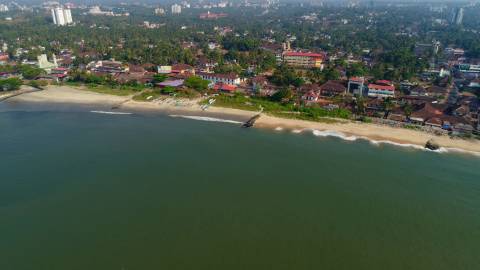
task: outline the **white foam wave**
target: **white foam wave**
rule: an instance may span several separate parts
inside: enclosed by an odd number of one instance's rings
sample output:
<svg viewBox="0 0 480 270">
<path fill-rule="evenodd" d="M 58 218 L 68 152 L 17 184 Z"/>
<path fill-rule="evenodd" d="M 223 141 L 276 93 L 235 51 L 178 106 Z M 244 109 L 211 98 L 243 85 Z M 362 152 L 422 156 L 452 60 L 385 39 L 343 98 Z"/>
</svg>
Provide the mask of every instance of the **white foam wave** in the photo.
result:
<svg viewBox="0 0 480 270">
<path fill-rule="evenodd" d="M 129 115 L 133 113 L 125 112 L 120 112 L 104 111 L 89 111 L 92 113 L 106 114 L 117 115 Z"/>
<path fill-rule="evenodd" d="M 351 141 L 355 141 L 359 138 L 355 136 L 348 136 L 343 133 L 335 131 L 327 130 L 326 131 L 312 130 L 312 132 L 315 136 L 324 137 L 333 137 L 340 138 L 344 140 Z"/>
<path fill-rule="evenodd" d="M 438 150 L 443 150 L 445 152 L 455 152 L 460 153 L 473 155 L 479 157 L 480 157 L 480 152 L 465 150 L 457 148 L 443 148 L 443 147 L 440 149 Z"/>
<path fill-rule="evenodd" d="M 374 140 L 367 137 L 359 136 L 360 137 L 354 136 L 349 136 L 341 132 L 334 131 L 328 130 L 324 131 L 316 130 L 312 130 L 312 132 L 315 136 L 324 137 L 333 137 L 342 139 L 348 141 L 355 141 L 359 139 L 365 140 L 374 145 L 378 146 L 383 144 L 394 145 L 392 146 L 402 147 L 431 152 L 440 153 L 444 153 L 455 152 L 474 155 L 480 157 L 480 152 L 471 151 L 455 148 L 448 148 L 442 147 L 436 150 L 432 150 L 428 149 L 421 145 L 413 144 L 400 143 L 392 141 L 386 140 Z M 294 130 L 293 133 L 299 133 L 304 130 Z"/>
<path fill-rule="evenodd" d="M 275 131 L 281 131 L 284 129 L 281 127 L 277 127 L 276 126 Z"/>
<path fill-rule="evenodd" d="M 292 130 L 292 133 L 298 134 L 304 131 L 300 129 L 301 130 L 297 129 L 293 129 L 295 130 Z"/>
<path fill-rule="evenodd" d="M 170 115 L 170 117 L 174 117 L 190 119 L 195 120 L 213 122 L 220 122 L 236 124 L 244 124 L 241 122 L 232 120 L 217 118 L 200 116 L 196 116 L 180 115 Z"/>
</svg>

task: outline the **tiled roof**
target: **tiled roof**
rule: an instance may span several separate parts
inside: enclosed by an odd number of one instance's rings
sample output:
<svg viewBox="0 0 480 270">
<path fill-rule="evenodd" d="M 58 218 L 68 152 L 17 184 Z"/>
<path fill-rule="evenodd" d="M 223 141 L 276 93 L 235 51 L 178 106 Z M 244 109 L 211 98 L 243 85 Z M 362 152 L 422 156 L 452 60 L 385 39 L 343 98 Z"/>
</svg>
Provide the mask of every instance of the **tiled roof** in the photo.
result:
<svg viewBox="0 0 480 270">
<path fill-rule="evenodd" d="M 324 56 L 323 54 L 313 53 L 294 52 L 286 52 L 285 51 L 284 56 L 291 56 L 308 57 L 314 57 L 323 58 Z"/>
<path fill-rule="evenodd" d="M 368 88 L 371 89 L 379 90 L 394 91 L 395 89 L 395 87 L 394 86 L 386 85 L 370 84 L 369 83 Z"/>
</svg>

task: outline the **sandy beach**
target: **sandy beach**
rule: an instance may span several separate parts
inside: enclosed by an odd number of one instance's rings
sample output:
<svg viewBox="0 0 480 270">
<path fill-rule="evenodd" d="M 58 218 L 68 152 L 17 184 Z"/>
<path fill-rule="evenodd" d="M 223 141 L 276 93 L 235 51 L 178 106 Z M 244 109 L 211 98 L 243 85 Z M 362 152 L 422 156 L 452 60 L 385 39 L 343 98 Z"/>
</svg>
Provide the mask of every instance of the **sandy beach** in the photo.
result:
<svg viewBox="0 0 480 270">
<path fill-rule="evenodd" d="M 325 123 L 275 117 L 263 114 L 261 118 L 255 123 L 257 128 L 268 128 L 280 130 L 293 130 L 297 132 L 308 130 L 316 132 L 321 136 L 335 136 L 350 140 L 361 138 L 370 140 L 377 143 L 388 142 L 406 145 L 416 145 L 422 148 L 428 140 L 433 138 L 440 146 L 446 149 L 457 149 L 469 152 L 480 152 L 480 141 L 474 140 L 453 139 L 447 136 L 438 136 L 419 131 L 373 124 L 359 123 L 355 122 Z M 50 86 L 42 91 L 27 93 L 10 98 L 8 102 L 28 102 L 59 103 L 90 105 L 98 105 L 114 107 L 119 111 L 138 110 L 149 110 L 164 111 L 170 114 L 184 114 L 209 117 L 215 116 L 227 119 L 233 118 L 244 121 L 255 114 L 254 112 L 220 107 L 211 107 L 206 111 L 202 110 L 197 100 L 175 100 L 171 98 L 149 102 L 132 101 L 130 96 L 118 96 L 101 94 L 86 90 L 77 89 L 67 86 Z"/>
</svg>

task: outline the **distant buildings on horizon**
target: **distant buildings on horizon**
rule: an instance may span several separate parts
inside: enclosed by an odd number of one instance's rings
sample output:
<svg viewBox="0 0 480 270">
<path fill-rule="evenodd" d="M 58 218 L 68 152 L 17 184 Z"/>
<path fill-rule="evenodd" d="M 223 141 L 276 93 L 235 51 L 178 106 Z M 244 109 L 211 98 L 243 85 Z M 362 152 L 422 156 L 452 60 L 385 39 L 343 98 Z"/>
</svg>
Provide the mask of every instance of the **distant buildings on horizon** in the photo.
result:
<svg viewBox="0 0 480 270">
<path fill-rule="evenodd" d="M 51 13 L 54 24 L 57 25 L 61 26 L 71 24 L 73 23 L 73 19 L 72 17 L 71 10 L 66 8 L 57 7 L 52 9 L 51 8 Z"/>
<path fill-rule="evenodd" d="M 4 4 L 0 4 L 0 12 L 5 12 L 9 11 L 9 10 L 8 6 Z"/>
<path fill-rule="evenodd" d="M 171 6 L 171 13 L 174 14 L 180 14 L 182 10 L 182 9 L 181 5 L 175 4 Z"/>
</svg>

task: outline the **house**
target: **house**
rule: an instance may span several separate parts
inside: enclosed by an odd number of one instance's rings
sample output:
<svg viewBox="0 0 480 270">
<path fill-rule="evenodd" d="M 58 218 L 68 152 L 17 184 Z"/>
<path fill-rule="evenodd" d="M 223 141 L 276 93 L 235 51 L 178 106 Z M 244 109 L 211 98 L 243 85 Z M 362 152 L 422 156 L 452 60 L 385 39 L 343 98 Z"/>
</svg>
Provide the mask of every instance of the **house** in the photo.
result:
<svg viewBox="0 0 480 270">
<path fill-rule="evenodd" d="M 382 80 L 378 80 L 373 84 L 369 84 L 368 87 L 368 96 L 371 97 L 381 97 L 379 98 L 395 97 L 395 88 L 391 82 L 390 81 Z"/>
<path fill-rule="evenodd" d="M 171 73 L 178 74 L 184 74 L 195 75 L 195 70 L 192 66 L 185 64 L 175 64 L 171 66 Z"/>
<path fill-rule="evenodd" d="M 8 62 L 9 58 L 9 54 L 4 52 L 0 52 L 0 62 Z"/>
<path fill-rule="evenodd" d="M 480 79 L 476 78 L 478 79 L 475 79 L 469 82 L 468 87 L 475 88 L 480 88 Z"/>
<path fill-rule="evenodd" d="M 115 80 L 121 84 L 125 84 L 131 82 L 141 82 L 144 77 L 144 73 L 130 72 L 126 73 L 118 73 L 114 75 Z"/>
<path fill-rule="evenodd" d="M 65 68 L 57 67 L 59 68 L 55 68 L 51 69 L 50 75 L 57 78 L 58 81 L 63 81 L 68 77 L 68 73 L 69 69 Z"/>
<path fill-rule="evenodd" d="M 317 84 L 304 84 L 298 88 L 297 92 L 303 96 L 300 97 L 304 100 L 311 101 L 317 101 L 320 97 L 320 86 Z"/>
<path fill-rule="evenodd" d="M 460 117 L 461 117 L 472 123 L 480 123 L 479 119 L 480 115 L 480 101 L 476 96 L 470 95 L 472 96 L 465 96 L 461 97 L 458 101 L 458 107 L 453 110 L 453 115 Z"/>
<path fill-rule="evenodd" d="M 381 99 L 368 99 L 365 105 L 365 109 L 367 114 L 371 116 L 383 117 L 384 115 L 384 101 Z"/>
<path fill-rule="evenodd" d="M 455 116 L 447 115 L 443 113 L 443 106 L 439 105 L 434 105 L 429 103 L 425 103 L 423 107 L 416 111 L 410 116 L 410 120 L 414 123 L 419 124 L 423 124 L 430 127 L 440 129 L 451 130 L 456 132 L 465 133 L 471 133 L 474 129 L 473 125 L 468 121 L 460 117 Z"/>
<path fill-rule="evenodd" d="M 443 120 L 439 117 L 432 117 L 425 121 L 425 126 L 428 126 L 436 128 L 442 128 L 443 126 Z"/>
<path fill-rule="evenodd" d="M 414 123 L 420 124 L 424 124 L 427 121 L 432 118 L 438 118 L 443 116 L 444 107 L 440 105 L 436 104 L 428 103 L 424 103 L 415 111 L 410 115 L 410 120 Z"/>
<path fill-rule="evenodd" d="M 129 72 L 132 73 L 139 73 L 143 74 L 147 71 L 140 65 L 129 64 L 128 66 L 129 68 Z"/>
<path fill-rule="evenodd" d="M 237 87 L 236 85 L 232 85 L 223 83 L 220 82 L 215 84 L 213 89 L 217 91 L 228 93 L 232 93 L 236 91 Z"/>
<path fill-rule="evenodd" d="M 298 52 L 287 51 L 283 53 L 283 62 L 284 62 L 289 66 L 293 67 L 308 68 L 318 68 L 323 69 L 323 61 L 325 57 L 323 54 Z"/>
<path fill-rule="evenodd" d="M 347 89 L 343 84 L 342 82 L 330 80 L 320 86 L 320 95 L 326 97 L 338 96 L 345 95 L 347 90 Z"/>
<path fill-rule="evenodd" d="M 172 66 L 158 66 L 157 69 L 157 73 L 162 74 L 170 74 L 172 71 Z"/>
<path fill-rule="evenodd" d="M 347 89 L 348 93 L 355 95 L 362 96 L 368 91 L 365 91 L 366 87 L 365 86 L 365 78 L 363 77 L 351 77 L 348 82 Z"/>
<path fill-rule="evenodd" d="M 267 77 L 263 76 L 257 76 L 251 79 L 251 89 L 253 92 L 262 96 L 270 96 L 277 92 L 278 91 L 278 87 L 272 84 L 268 81 Z"/>
<path fill-rule="evenodd" d="M 428 96 L 438 98 L 446 96 L 447 92 L 447 89 L 439 86 L 431 86 L 426 89 L 426 92 Z"/>
<path fill-rule="evenodd" d="M 417 86 L 411 89 L 410 90 L 410 96 L 427 96 L 427 92 L 424 87 L 420 86 Z"/>
<path fill-rule="evenodd" d="M 401 108 L 396 108 L 394 109 L 388 113 L 387 119 L 394 121 L 401 122 L 403 122 L 407 120 L 407 117 L 403 109 Z"/>
<path fill-rule="evenodd" d="M 200 72 L 208 73 L 212 71 L 214 67 L 218 65 L 218 63 L 213 62 L 203 56 L 202 56 L 198 58 L 196 66 L 199 71 L 200 69 Z"/>
<path fill-rule="evenodd" d="M 263 76 L 257 76 L 251 79 L 252 90 L 255 92 L 260 92 L 261 90 L 262 89 L 268 85 L 268 81 L 267 77 Z"/>
<path fill-rule="evenodd" d="M 319 92 L 312 90 L 309 91 L 302 95 L 302 100 L 304 100 L 308 102 L 314 102 L 318 101 L 319 97 Z"/>
<path fill-rule="evenodd" d="M 118 73 L 124 73 L 129 71 L 129 66 L 127 65 L 123 65 L 122 62 L 117 61 L 113 60 L 102 60 L 104 61 L 91 62 L 87 67 L 90 71 L 90 72 L 102 74 L 109 74 L 114 75 Z"/>
<path fill-rule="evenodd" d="M 402 96 L 400 101 L 403 103 L 413 105 L 421 105 L 425 103 L 431 103 L 435 101 L 436 101 L 436 99 L 432 97 L 426 96 L 414 96 L 408 95 L 410 96 Z"/>
<path fill-rule="evenodd" d="M 175 80 L 167 80 L 163 82 L 157 83 L 156 86 L 161 88 L 168 87 L 166 86 L 171 87 L 178 88 L 184 85 L 184 80 L 182 79 L 177 79 Z"/>
<path fill-rule="evenodd" d="M 224 18 L 228 16 L 228 14 L 224 13 L 215 13 L 208 11 L 205 13 L 201 13 L 199 16 L 200 19 L 217 19 Z"/>
<path fill-rule="evenodd" d="M 57 68 L 58 66 L 57 62 L 56 57 L 55 55 L 52 56 L 53 62 L 49 62 L 46 54 L 42 54 L 37 57 L 37 64 L 39 68 L 43 69 L 49 73 L 53 68 Z"/>
<path fill-rule="evenodd" d="M 213 84 L 222 83 L 233 85 L 240 85 L 244 80 L 240 78 L 237 74 L 233 73 L 224 74 L 214 73 L 200 73 L 198 74 L 202 79 L 211 81 Z"/>
</svg>

